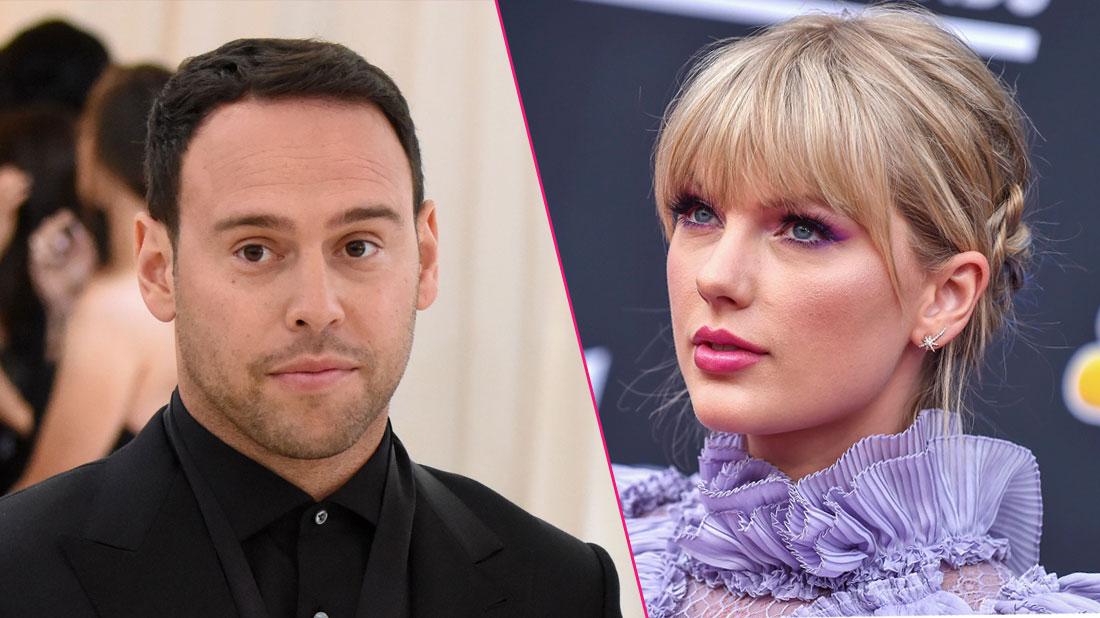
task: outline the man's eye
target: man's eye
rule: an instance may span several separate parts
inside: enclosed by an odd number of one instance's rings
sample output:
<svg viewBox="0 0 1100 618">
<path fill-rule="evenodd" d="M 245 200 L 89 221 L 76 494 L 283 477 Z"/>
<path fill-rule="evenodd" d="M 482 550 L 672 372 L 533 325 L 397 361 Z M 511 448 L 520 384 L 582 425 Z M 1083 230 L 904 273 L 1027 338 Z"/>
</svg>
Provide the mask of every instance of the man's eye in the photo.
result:
<svg viewBox="0 0 1100 618">
<path fill-rule="evenodd" d="M 262 245 L 254 244 L 250 244 L 242 247 L 235 252 L 237 256 L 249 262 L 256 263 L 260 263 L 271 259 L 271 251 Z"/>
<path fill-rule="evenodd" d="M 372 254 L 377 250 L 377 246 L 373 243 L 363 240 L 354 240 L 349 242 L 345 245 L 344 250 L 349 257 L 358 258 L 365 257 Z"/>
</svg>

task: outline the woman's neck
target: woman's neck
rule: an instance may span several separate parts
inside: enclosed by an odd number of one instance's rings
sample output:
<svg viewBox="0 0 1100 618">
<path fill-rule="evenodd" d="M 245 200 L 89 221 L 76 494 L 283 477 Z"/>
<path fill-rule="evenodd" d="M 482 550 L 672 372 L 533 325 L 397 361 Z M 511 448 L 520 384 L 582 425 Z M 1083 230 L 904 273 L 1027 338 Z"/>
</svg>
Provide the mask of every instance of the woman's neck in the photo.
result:
<svg viewBox="0 0 1100 618">
<path fill-rule="evenodd" d="M 134 216 L 146 208 L 143 200 L 126 191 L 119 190 L 113 197 L 107 211 L 108 239 L 110 247 L 110 262 L 104 266 L 103 273 L 109 275 L 132 271 L 135 267 L 134 244 Z"/>
<path fill-rule="evenodd" d="M 913 347 L 903 355 L 899 368 L 877 397 L 869 405 L 857 410 L 842 410 L 832 415 L 833 420 L 795 431 L 768 435 L 746 435 L 746 446 L 750 455 L 772 464 L 794 481 L 831 466 L 855 443 L 865 437 L 877 434 L 893 434 L 905 430 L 912 421 L 912 413 L 918 397 L 919 375 L 924 353 Z"/>
<path fill-rule="evenodd" d="M 783 434 L 746 436 L 748 451 L 753 457 L 766 461 L 785 473 L 790 478 L 796 481 L 803 477 L 831 466 L 854 444 L 866 436 L 878 434 L 893 434 L 903 430 L 908 426 L 909 416 L 899 413 L 877 418 L 871 416 L 853 415 L 828 424 Z"/>
</svg>

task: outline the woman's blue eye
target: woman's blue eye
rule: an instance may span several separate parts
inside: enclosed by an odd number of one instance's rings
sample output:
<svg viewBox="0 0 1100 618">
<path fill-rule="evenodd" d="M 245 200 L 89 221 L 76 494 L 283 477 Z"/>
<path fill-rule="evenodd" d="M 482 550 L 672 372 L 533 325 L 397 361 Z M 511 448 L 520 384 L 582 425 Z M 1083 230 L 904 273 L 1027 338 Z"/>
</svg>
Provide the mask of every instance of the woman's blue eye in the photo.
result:
<svg viewBox="0 0 1100 618">
<path fill-rule="evenodd" d="M 690 223 L 700 225 L 708 225 L 712 223 L 716 220 L 716 216 L 712 210 L 709 207 L 700 205 L 693 209 L 686 217 Z"/>
<path fill-rule="evenodd" d="M 783 223 L 783 234 L 786 239 L 794 243 L 813 246 L 832 241 L 836 238 L 832 231 L 826 224 L 811 217 L 792 214 L 785 217 Z"/>
<path fill-rule="evenodd" d="M 792 228 L 792 234 L 796 239 L 804 241 L 812 240 L 815 233 L 814 227 L 804 222 L 796 223 Z"/>
<path fill-rule="evenodd" d="M 712 207 L 699 198 L 689 195 L 684 195 L 676 199 L 669 207 L 676 225 L 697 226 L 711 226 L 720 220 Z"/>
</svg>

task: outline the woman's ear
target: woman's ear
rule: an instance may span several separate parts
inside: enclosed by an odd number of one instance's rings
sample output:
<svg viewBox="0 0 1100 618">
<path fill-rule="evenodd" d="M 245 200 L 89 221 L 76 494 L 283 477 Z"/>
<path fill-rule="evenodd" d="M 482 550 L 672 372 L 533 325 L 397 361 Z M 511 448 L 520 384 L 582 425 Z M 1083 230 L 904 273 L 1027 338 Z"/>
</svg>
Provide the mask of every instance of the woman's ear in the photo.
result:
<svg viewBox="0 0 1100 618">
<path fill-rule="evenodd" d="M 939 268 L 929 274 L 925 281 L 921 304 L 914 329 L 909 338 L 919 347 L 926 336 L 934 338 L 936 349 L 941 348 L 953 339 L 965 328 L 977 304 L 987 287 L 989 279 L 989 266 L 986 257 L 977 251 L 966 251 L 953 256 Z"/>
<path fill-rule="evenodd" d="M 141 212 L 135 216 L 135 243 L 139 288 L 146 306 L 155 317 L 164 322 L 172 321 L 176 314 L 173 271 L 174 251 L 167 228 L 161 222 L 154 220 L 148 213 Z"/>
</svg>

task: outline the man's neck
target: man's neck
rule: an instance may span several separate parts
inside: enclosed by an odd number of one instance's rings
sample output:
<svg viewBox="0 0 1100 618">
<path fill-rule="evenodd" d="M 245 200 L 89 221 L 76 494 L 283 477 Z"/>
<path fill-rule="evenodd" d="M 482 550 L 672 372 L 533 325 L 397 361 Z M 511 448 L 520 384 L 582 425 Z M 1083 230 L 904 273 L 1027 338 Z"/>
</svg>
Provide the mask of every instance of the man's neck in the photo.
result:
<svg viewBox="0 0 1100 618">
<path fill-rule="evenodd" d="M 389 412 L 385 410 L 349 448 L 333 456 L 320 459 L 303 459 L 284 456 L 269 450 L 257 443 L 221 414 L 207 410 L 200 404 L 193 407 L 185 401 L 188 411 L 195 420 L 213 435 L 238 452 L 268 469 L 308 494 L 317 502 L 325 499 L 345 484 L 363 467 L 377 449 L 385 433 Z"/>
</svg>

